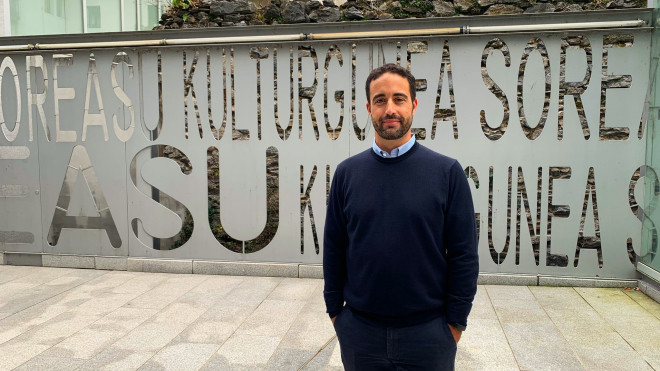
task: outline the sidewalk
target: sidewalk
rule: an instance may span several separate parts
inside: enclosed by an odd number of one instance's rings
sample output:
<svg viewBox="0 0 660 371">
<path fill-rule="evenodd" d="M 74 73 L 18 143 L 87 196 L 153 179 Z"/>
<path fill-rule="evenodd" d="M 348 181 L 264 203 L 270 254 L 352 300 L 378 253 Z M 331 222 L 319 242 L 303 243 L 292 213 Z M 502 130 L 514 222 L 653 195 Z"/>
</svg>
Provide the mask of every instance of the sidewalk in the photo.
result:
<svg viewBox="0 0 660 371">
<path fill-rule="evenodd" d="M 0 265 L 0 370 L 198 370 L 299 370 L 341 370 L 341 360 L 333 328 L 326 314 L 322 294 L 322 280 L 288 278 L 182 275 Z M 660 370 L 660 305 L 640 292 L 619 289 L 500 286 L 480 286 L 467 329 L 460 341 L 457 362 L 457 370 Z"/>
</svg>

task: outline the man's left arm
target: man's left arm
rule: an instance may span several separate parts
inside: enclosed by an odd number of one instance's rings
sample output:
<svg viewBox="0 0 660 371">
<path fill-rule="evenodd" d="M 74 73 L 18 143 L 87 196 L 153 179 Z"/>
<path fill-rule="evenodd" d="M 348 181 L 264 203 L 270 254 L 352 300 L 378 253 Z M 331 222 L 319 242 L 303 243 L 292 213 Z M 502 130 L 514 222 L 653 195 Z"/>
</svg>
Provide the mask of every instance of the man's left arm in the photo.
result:
<svg viewBox="0 0 660 371">
<path fill-rule="evenodd" d="M 444 226 L 443 230 L 445 246 L 447 254 L 447 296 L 446 311 L 447 323 L 453 326 L 452 331 L 456 339 L 455 330 L 463 331 L 467 325 L 467 318 L 472 306 L 472 302 L 476 293 L 479 268 L 478 255 L 478 243 L 473 202 L 470 188 L 464 173 L 459 163 L 455 162 L 450 171 L 448 197 Z"/>
</svg>

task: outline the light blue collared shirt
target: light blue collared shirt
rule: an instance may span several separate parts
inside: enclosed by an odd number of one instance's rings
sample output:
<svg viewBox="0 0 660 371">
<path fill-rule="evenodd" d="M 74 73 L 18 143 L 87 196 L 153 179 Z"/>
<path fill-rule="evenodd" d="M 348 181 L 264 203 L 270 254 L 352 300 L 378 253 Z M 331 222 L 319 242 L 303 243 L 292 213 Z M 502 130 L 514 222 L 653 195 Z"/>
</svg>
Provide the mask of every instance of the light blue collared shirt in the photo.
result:
<svg viewBox="0 0 660 371">
<path fill-rule="evenodd" d="M 384 158 L 392 158 L 400 156 L 404 154 L 411 149 L 415 142 L 415 135 L 411 135 L 411 139 L 403 145 L 397 148 L 393 149 L 391 153 L 387 153 L 387 152 L 382 150 L 376 143 L 375 138 L 372 147 L 373 151 L 378 155 Z"/>
</svg>

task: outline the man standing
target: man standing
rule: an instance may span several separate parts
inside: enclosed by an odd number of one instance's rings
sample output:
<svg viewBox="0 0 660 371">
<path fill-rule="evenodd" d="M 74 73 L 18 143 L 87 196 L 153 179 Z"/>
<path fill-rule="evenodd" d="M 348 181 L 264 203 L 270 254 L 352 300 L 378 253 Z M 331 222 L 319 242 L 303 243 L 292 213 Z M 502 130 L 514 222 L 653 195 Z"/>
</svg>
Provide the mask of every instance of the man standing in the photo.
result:
<svg viewBox="0 0 660 371">
<path fill-rule="evenodd" d="M 345 370 L 453 370 L 457 343 L 465 327 L 475 293 L 478 273 L 477 239 L 472 198 L 463 170 L 457 161 L 421 146 L 411 134 L 411 125 L 417 106 L 415 79 L 405 68 L 392 64 L 386 64 L 372 71 L 366 80 L 367 108 L 376 133 L 373 148 L 345 160 L 337 167 L 332 183 L 325 225 L 323 262 L 325 283 L 324 294 L 327 310 L 337 332 Z"/>
</svg>

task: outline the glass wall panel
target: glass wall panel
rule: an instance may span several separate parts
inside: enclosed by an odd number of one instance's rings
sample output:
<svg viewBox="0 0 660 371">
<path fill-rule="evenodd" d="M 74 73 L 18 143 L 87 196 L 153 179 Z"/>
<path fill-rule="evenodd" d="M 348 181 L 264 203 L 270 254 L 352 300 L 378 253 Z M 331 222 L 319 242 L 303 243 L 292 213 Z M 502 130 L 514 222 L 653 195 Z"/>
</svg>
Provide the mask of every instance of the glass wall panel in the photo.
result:
<svg viewBox="0 0 660 371">
<path fill-rule="evenodd" d="M 78 33 L 84 33 L 83 22 L 86 22 L 87 32 L 113 32 L 122 31 L 121 20 L 121 5 L 123 1 L 124 9 L 123 18 L 124 24 L 123 31 L 150 30 L 157 25 L 160 16 L 159 7 L 159 2 L 161 2 L 160 10 L 165 10 L 170 2 L 163 0 L 9 0 L 11 35 L 28 35 Z M 83 20 L 83 6 L 86 6 L 86 19 Z"/>
<path fill-rule="evenodd" d="M 87 32 L 114 32 L 121 31 L 120 1 L 94 0 L 86 0 L 87 14 Z"/>
<path fill-rule="evenodd" d="M 124 31 L 138 31 L 137 22 L 137 0 L 123 0 L 124 4 Z"/>
<path fill-rule="evenodd" d="M 158 11 L 158 0 L 142 0 L 140 6 L 140 30 L 150 30 L 158 24 L 159 17 L 160 15 Z"/>
<path fill-rule="evenodd" d="M 10 12 L 11 35 L 29 35 L 75 33 L 82 32 L 82 2 L 79 0 L 9 0 Z"/>
<path fill-rule="evenodd" d="M 660 69 L 658 59 L 660 55 L 660 32 L 658 28 L 660 24 L 660 13 L 658 7 L 658 0 L 655 1 L 654 20 L 655 26 L 652 38 L 652 51 L 650 84 L 652 84 L 652 92 L 649 104 L 649 113 L 647 131 L 647 142 L 646 165 L 642 170 L 640 176 L 644 177 L 645 190 L 644 195 L 644 207 L 639 216 L 643 221 L 642 246 L 639 261 L 657 272 L 660 272 L 660 259 L 658 253 L 660 218 L 660 99 Z"/>
</svg>

